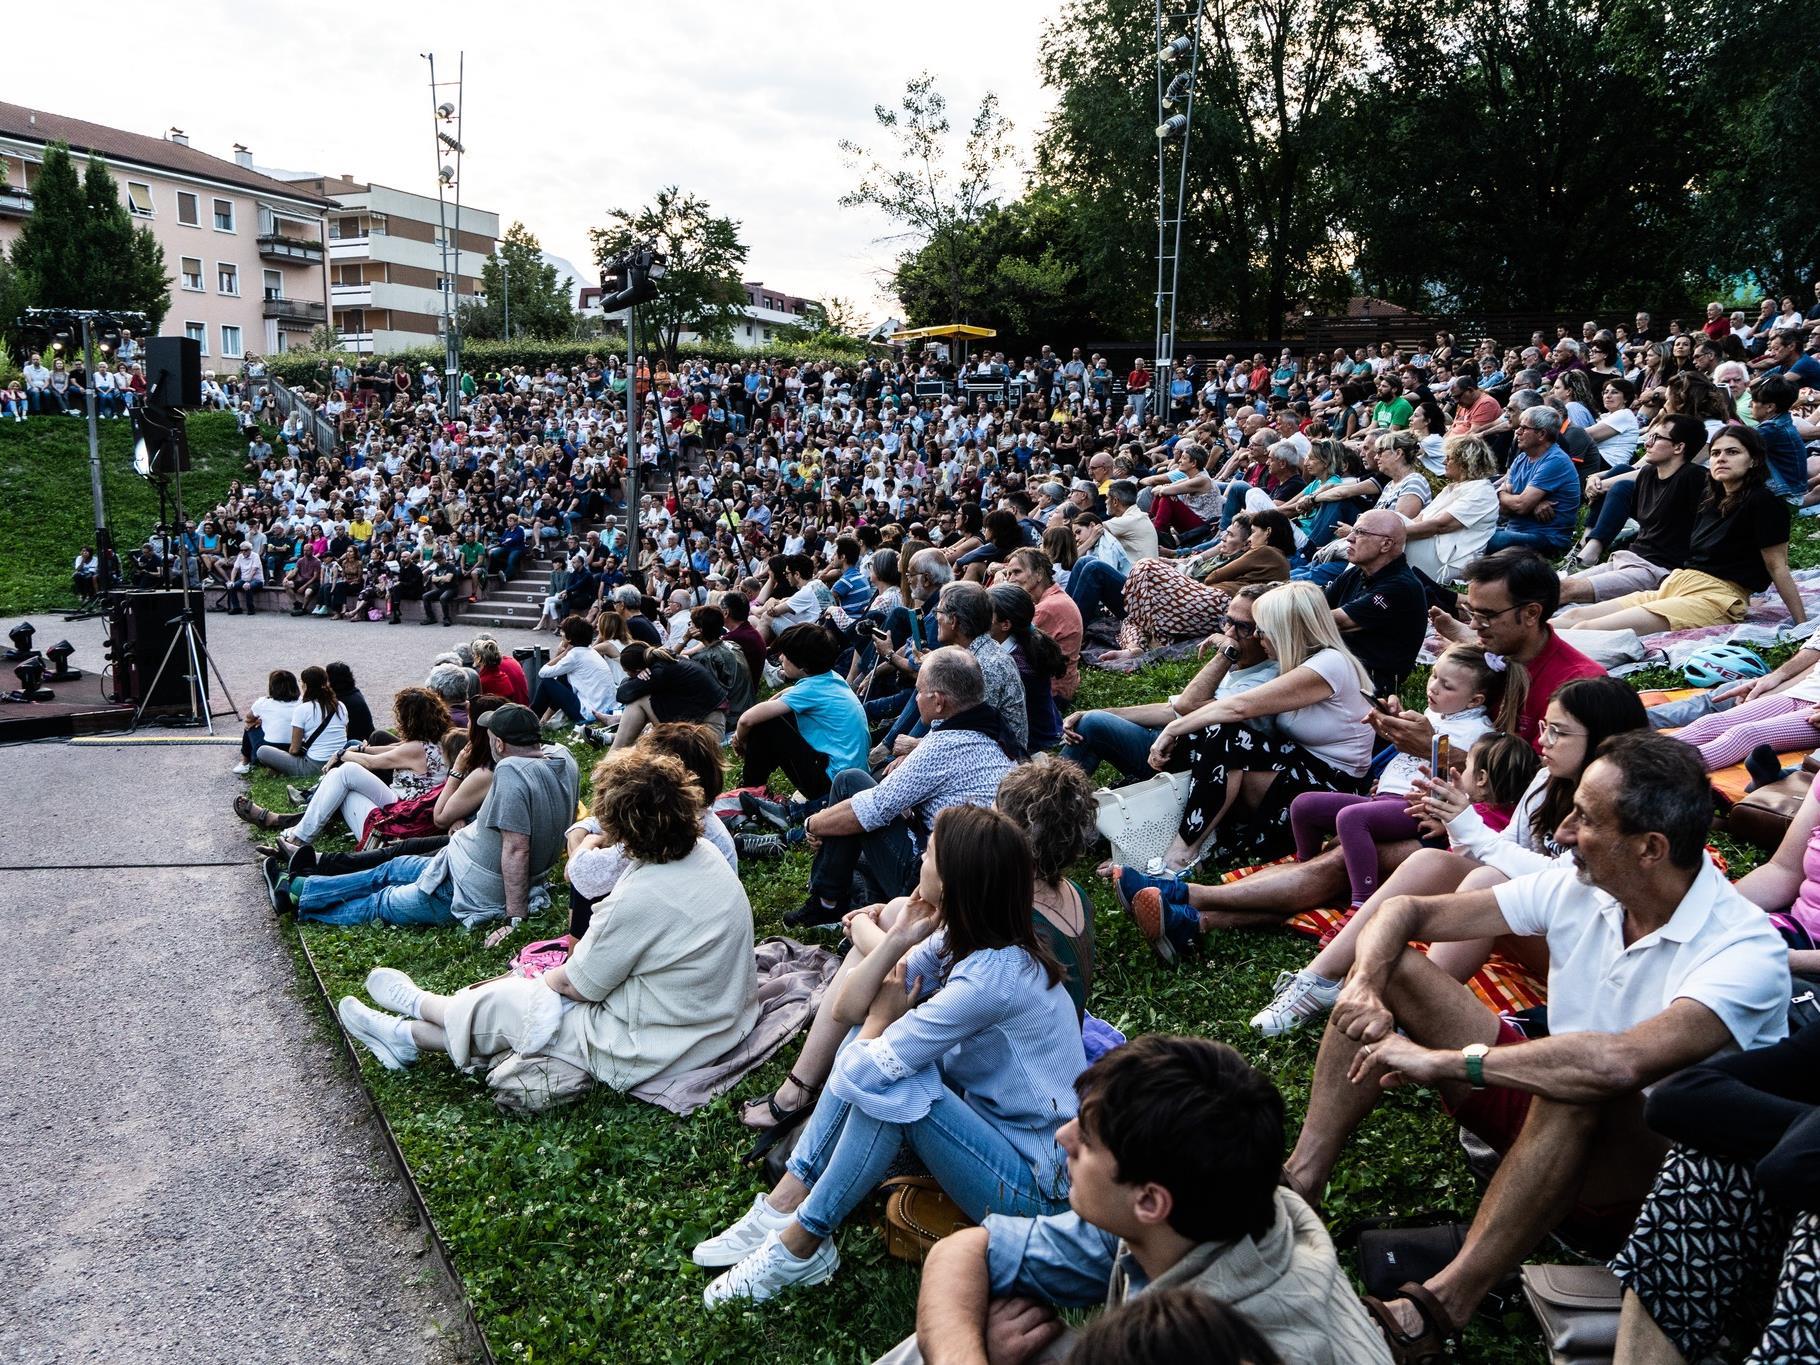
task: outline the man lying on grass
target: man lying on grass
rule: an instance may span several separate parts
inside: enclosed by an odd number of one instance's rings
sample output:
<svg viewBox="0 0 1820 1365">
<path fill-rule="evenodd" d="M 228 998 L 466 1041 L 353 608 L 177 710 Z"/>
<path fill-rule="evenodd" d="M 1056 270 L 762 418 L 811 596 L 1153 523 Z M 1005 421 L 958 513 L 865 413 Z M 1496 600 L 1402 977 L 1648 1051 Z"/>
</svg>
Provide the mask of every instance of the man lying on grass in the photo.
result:
<svg viewBox="0 0 1820 1365">
<path fill-rule="evenodd" d="M 1096 1061 L 1076 1081 L 1080 1113 L 1057 1134 L 1068 1156 L 1070 1211 L 1039 1217 L 988 1216 L 982 1226 L 945 1237 L 928 1255 L 918 1302 L 917 1335 L 883 1357 L 880 1365 L 971 1365 L 1061 1361 L 1071 1348 L 1054 1308 L 1102 1303 L 1112 1308 L 1145 1293 L 1183 1288 L 1232 1305 L 1283 1358 L 1304 1365 L 1371 1365 L 1391 1358 L 1343 1275 L 1324 1227 L 1302 1198 L 1278 1183 L 1285 1138 L 1283 1100 L 1272 1082 L 1227 1045 L 1203 1039 L 1152 1035 L 1136 1039 Z"/>
<path fill-rule="evenodd" d="M 1318 1199 L 1351 1131 L 1374 1109 L 1384 1088 L 1413 1083 L 1433 1087 L 1459 1123 L 1503 1154 L 1457 1258 L 1425 1283 L 1409 1283 L 1389 1302 L 1367 1299 L 1400 1360 L 1427 1360 L 1464 1326 L 1486 1294 L 1554 1228 L 1571 1222 L 1582 1240 L 1613 1249 L 1628 1232 L 1667 1146 L 1643 1121 L 1644 1088 L 1722 1050 L 1764 1047 L 1784 1035 L 1790 983 L 1787 947 L 1762 911 L 1739 895 L 1703 851 L 1712 813 L 1710 786 L 1696 750 L 1670 737 L 1634 731 L 1607 739 L 1586 771 L 1556 838 L 1571 854 L 1571 864 L 1479 892 L 1388 899 L 1359 939 L 1357 959 L 1321 1040 L 1306 1122 L 1283 1174 L 1301 1192 Z M 1550 955 L 1548 1037 L 1532 1039 L 1408 943 L 1489 939 L 1508 934 L 1544 936 Z"/>
</svg>

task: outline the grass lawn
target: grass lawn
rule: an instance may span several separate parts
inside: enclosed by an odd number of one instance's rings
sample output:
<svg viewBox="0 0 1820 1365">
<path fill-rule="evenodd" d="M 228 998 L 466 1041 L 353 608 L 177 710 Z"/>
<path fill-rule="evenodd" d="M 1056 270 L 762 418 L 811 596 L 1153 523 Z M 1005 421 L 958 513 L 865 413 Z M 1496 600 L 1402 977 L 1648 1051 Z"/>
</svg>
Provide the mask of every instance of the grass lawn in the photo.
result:
<svg viewBox="0 0 1820 1365">
<path fill-rule="evenodd" d="M 58 415 L 34 417 L 24 423 L 0 422 L 0 542 L 7 550 L 0 558 L 0 615 L 12 615 L 74 605 L 69 568 L 82 545 L 93 545 L 95 527 L 85 420 Z M 132 424 L 125 419 L 98 422 L 106 517 L 122 563 L 150 535 L 158 518 L 158 489 L 132 472 Z M 232 413 L 196 412 L 187 419 L 194 468 L 184 476 L 185 505 L 193 521 L 223 498 L 229 483 L 241 474 L 245 454 Z"/>
<path fill-rule="evenodd" d="M 735 1219 L 761 1184 L 737 1159 L 751 1139 L 735 1118 L 737 1101 L 782 1081 L 793 1045 L 729 1096 L 685 1120 L 602 1089 L 568 1109 L 534 1119 L 499 1114 L 480 1085 L 434 1058 L 405 1074 L 386 1073 L 362 1052 L 362 1069 L 416 1174 L 494 1351 L 502 1359 L 534 1361 L 870 1360 L 912 1329 L 917 1279 L 914 1268 L 886 1258 L 879 1235 L 861 1215 L 839 1235 L 844 1267 L 832 1283 L 752 1310 L 703 1311 L 699 1296 L 706 1279 L 687 1259 L 694 1243 Z M 1297 1123 L 1306 1104 L 1318 1035 L 1311 1031 L 1266 1043 L 1244 1023 L 1267 998 L 1276 973 L 1307 961 L 1312 943 L 1287 931 L 1217 936 L 1202 956 L 1171 972 L 1159 964 L 1086 863 L 1075 871 L 1094 899 L 1100 947 L 1091 1009 L 1127 1033 L 1186 1031 L 1229 1041 L 1277 1078 Z M 1335 1228 L 1365 1215 L 1438 1209 L 1469 1213 L 1478 1192 L 1432 1094 L 1398 1092 L 1360 1132 L 1329 1190 L 1327 1216 Z M 424 986 L 444 992 L 499 973 L 517 946 L 562 932 L 563 914 L 554 908 L 496 951 L 484 950 L 478 934 L 386 928 L 301 930 L 333 996 L 360 992 L 366 970 L 381 963 L 406 969 Z M 805 893 L 809 859 L 800 854 L 751 866 L 743 874 L 761 935 L 781 932 L 781 918 Z M 1527 1314 L 1471 1328 L 1465 1359 L 1508 1365 L 1544 1359 Z M 1102 706 L 1178 690 L 1193 665 L 1173 663 L 1131 677 L 1090 671 L 1083 680 L 1082 702 Z M 282 780 L 265 773 L 252 782 L 255 800 L 286 809 Z M 597 752 L 577 748 L 585 774 Z"/>
</svg>

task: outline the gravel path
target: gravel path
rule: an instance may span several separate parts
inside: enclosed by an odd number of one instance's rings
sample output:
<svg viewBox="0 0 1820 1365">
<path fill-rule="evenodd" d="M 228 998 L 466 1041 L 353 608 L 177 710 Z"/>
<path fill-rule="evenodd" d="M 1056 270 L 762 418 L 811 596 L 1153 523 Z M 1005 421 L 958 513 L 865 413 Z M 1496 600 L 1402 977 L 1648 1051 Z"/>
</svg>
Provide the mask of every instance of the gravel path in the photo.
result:
<svg viewBox="0 0 1820 1365">
<path fill-rule="evenodd" d="M 242 783 L 227 771 L 237 756 L 224 746 L 86 747 L 47 743 L 0 750 L 0 913 L 9 941 L 0 959 L 0 997 L 12 1001 L 13 1024 L 0 1044 L 0 1220 L 0 1361 L 378 1361 L 441 1365 L 468 1358 L 456 1296 L 437 1265 L 357 1087 L 306 999 L 266 906 L 243 829 L 226 812 Z M 428 658 L 462 631 L 264 617 L 209 619 L 211 642 L 241 706 L 257 695 L 269 668 L 346 659 L 380 714 L 395 687 L 422 678 Z M 100 626 L 38 615 L 39 646 L 70 637 L 79 667 L 100 666 Z"/>
</svg>

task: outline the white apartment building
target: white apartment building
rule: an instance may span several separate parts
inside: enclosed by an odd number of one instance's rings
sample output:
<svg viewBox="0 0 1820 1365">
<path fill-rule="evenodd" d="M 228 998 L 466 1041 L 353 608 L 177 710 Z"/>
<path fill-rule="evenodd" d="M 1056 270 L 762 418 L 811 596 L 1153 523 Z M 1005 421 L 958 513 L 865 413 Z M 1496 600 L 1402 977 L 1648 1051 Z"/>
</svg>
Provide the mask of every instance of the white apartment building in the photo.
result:
<svg viewBox="0 0 1820 1365">
<path fill-rule="evenodd" d="M 328 293 L 333 324 L 346 350 L 384 354 L 436 342 L 442 336 L 444 272 L 442 215 L 437 198 L 343 177 L 282 173 L 294 186 L 339 205 L 327 215 Z M 452 199 L 446 209 L 449 232 L 455 243 L 449 257 L 455 307 L 479 294 L 482 264 L 493 252 L 501 230 L 499 213 L 463 204 L 457 219 Z"/>
<path fill-rule="evenodd" d="M 757 349 L 772 343 L 778 327 L 801 324 L 806 307 L 815 300 L 785 293 L 760 281 L 744 281 L 747 302 L 733 328 L 732 341 L 738 347 Z M 601 290 L 596 285 L 583 287 L 579 294 L 578 313 L 585 318 L 601 318 L 624 329 L 626 310 L 603 313 L 599 305 Z M 691 343 L 703 340 L 698 333 L 684 330 L 679 337 L 680 342 Z"/>
</svg>

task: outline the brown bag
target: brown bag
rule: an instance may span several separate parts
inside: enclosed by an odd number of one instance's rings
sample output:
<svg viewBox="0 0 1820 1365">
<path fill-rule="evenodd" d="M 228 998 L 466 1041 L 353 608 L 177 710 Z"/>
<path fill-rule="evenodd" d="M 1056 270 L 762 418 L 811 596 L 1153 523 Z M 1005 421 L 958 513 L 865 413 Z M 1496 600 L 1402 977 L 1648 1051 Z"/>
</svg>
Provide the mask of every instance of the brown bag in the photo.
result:
<svg viewBox="0 0 1820 1365">
<path fill-rule="evenodd" d="M 1622 1283 L 1603 1265 L 1529 1265 L 1521 1267 L 1522 1286 L 1543 1333 L 1552 1365 L 1599 1365 L 1614 1358 L 1623 1289 Z"/>
<path fill-rule="evenodd" d="M 974 1225 L 957 1204 L 945 1194 L 936 1180 L 926 1176 L 901 1176 L 886 1180 L 880 1188 L 887 1192 L 881 1223 L 888 1253 L 895 1258 L 920 1264 L 936 1242 L 953 1233 Z"/>
<path fill-rule="evenodd" d="M 1808 794 L 1815 779 L 1813 772 L 1803 769 L 1747 794 L 1732 806 L 1725 819 L 1725 832 L 1732 837 L 1773 853 Z"/>
</svg>

